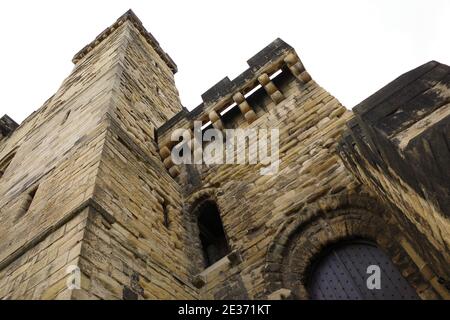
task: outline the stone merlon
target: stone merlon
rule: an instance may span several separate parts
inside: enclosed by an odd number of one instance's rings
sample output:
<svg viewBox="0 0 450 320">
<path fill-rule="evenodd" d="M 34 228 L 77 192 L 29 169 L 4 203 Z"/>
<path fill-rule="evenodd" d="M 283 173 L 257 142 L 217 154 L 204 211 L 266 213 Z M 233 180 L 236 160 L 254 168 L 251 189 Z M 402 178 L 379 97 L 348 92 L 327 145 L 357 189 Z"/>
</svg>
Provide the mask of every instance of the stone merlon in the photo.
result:
<svg viewBox="0 0 450 320">
<path fill-rule="evenodd" d="M 231 100 L 231 96 L 238 91 L 246 92 L 252 90 L 258 83 L 257 77 L 263 73 L 273 73 L 283 67 L 284 63 L 283 59 L 289 53 L 295 53 L 295 50 L 288 44 L 281 39 L 277 38 L 247 61 L 249 68 L 247 69 L 234 79 L 230 81 L 229 77 L 225 77 L 201 95 L 203 102 L 190 112 L 185 109 L 181 111 L 157 130 L 159 135 L 168 131 L 175 123 L 179 123 L 183 119 L 190 120 L 202 118 L 211 109 L 215 109 L 215 105 L 224 100 Z"/>
</svg>

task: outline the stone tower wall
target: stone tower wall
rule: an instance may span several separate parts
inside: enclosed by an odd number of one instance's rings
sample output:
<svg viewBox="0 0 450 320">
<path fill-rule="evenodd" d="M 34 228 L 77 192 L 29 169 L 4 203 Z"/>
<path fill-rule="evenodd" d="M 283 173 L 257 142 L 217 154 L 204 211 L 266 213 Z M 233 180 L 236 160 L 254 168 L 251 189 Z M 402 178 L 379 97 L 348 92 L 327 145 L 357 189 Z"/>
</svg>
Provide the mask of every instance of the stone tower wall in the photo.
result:
<svg viewBox="0 0 450 320">
<path fill-rule="evenodd" d="M 397 208 L 383 190 L 373 186 L 380 184 L 399 191 L 390 193 L 402 199 L 417 199 L 398 179 L 396 186 L 385 182 L 389 173 L 368 166 L 349 136 L 338 146 L 346 128 L 356 121 L 355 116 L 312 79 L 292 47 L 278 38 L 246 62 L 250 67 L 232 81 L 227 76 L 202 95 L 203 103 L 190 112 L 181 105 L 174 82 L 175 64 L 130 10 L 78 53 L 73 60 L 75 67 L 55 95 L 18 127 L 10 118 L 0 118 L 0 298 L 66 299 L 254 299 L 309 298 L 307 287 L 311 268 L 326 247 L 341 241 L 362 238 L 375 242 L 388 256 L 421 298 L 428 299 L 449 297 L 436 275 L 448 265 L 447 256 L 433 252 L 433 267 L 425 267 L 417 257 L 417 248 L 407 223 L 399 223 L 403 215 L 412 218 L 405 203 Z M 247 164 L 175 165 L 170 156 L 176 142 L 170 140 L 172 132 L 181 128 L 192 130 L 195 121 L 199 121 L 208 129 L 279 129 L 279 168 L 271 175 L 262 175 L 260 170 L 268 163 Z M 212 201 L 217 204 L 230 250 L 229 254 L 207 268 L 199 236 L 196 208 L 205 201 Z M 67 288 L 68 267 L 78 267 L 81 274 L 80 288 L 72 291 Z M 433 242 L 441 227 L 433 225 L 432 236 L 425 231 L 422 236 Z M 443 249 L 448 242 L 446 233 L 440 232 L 439 246 Z M 430 117 L 440 123 L 442 115 L 438 110 Z M 423 209 L 429 205 L 442 206 L 437 198 L 433 203 L 417 206 Z M 190 144 L 193 153 L 199 152 L 195 144 Z M 437 212 L 439 218 L 446 219 L 445 215 Z M 235 156 L 244 150 L 234 150 Z"/>
<path fill-rule="evenodd" d="M 1 179 L 1 220 L 0 297 L 5 298 L 154 298 L 195 297 L 195 288 L 185 285 L 188 272 L 184 263 L 177 262 L 189 259 L 182 249 L 183 225 L 176 212 L 181 210 L 181 196 L 178 186 L 164 169 L 156 149 L 154 130 L 181 109 L 173 77 L 176 67 L 151 36 L 143 32 L 141 22 L 129 11 L 74 58 L 75 68 L 55 95 L 41 108 L 29 118 L 0 145 L 1 159 L 15 151 L 15 155 Z M 68 291 L 66 285 L 67 275 L 66 266 L 79 266 L 82 274 L 81 290 Z M 169 226 L 163 226 L 165 210 L 171 218 Z M 182 229 L 177 235 L 172 231 L 176 228 Z"/>
<path fill-rule="evenodd" d="M 264 276 L 267 251 L 279 226 L 291 215 L 295 215 L 304 207 L 323 197 L 360 191 L 359 185 L 345 169 L 334 151 L 338 137 L 351 115 L 337 100 L 313 81 L 304 84 L 288 75 L 289 80 L 277 86 L 286 98 L 276 105 L 265 92 L 259 92 L 261 101 L 267 109 L 258 114 L 258 119 L 250 125 L 242 122 L 242 127 L 266 128 L 280 128 L 280 170 L 272 176 L 262 176 L 259 171 L 262 166 L 237 165 L 204 167 L 200 169 L 203 186 L 213 188 L 217 203 L 221 210 L 224 226 L 232 249 L 240 254 L 242 263 L 236 267 L 223 266 L 222 274 L 217 271 L 205 272 L 206 282 L 204 290 L 205 297 L 219 299 L 238 297 L 247 298 L 260 298 L 269 293 Z M 189 197 L 188 201 L 202 192 L 201 188 Z"/>
<path fill-rule="evenodd" d="M 450 156 L 448 144 L 450 101 L 450 67 L 435 61 L 431 61 L 401 76 L 355 107 L 355 119 L 350 122 L 339 149 L 346 165 L 362 183 L 372 189 L 386 205 L 394 208 L 394 215 L 398 225 L 402 230 L 406 246 L 426 276 L 446 297 L 450 298 L 448 291 L 442 284 L 448 283 L 449 276 L 450 249 L 449 193 L 450 177 L 448 167 Z"/>
</svg>

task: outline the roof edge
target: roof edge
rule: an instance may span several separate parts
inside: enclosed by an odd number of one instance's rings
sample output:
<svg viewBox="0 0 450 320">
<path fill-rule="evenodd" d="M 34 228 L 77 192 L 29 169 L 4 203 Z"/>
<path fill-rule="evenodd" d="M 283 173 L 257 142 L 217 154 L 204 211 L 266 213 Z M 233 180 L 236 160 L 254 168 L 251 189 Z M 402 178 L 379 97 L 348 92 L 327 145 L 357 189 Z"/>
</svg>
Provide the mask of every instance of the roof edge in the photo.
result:
<svg viewBox="0 0 450 320">
<path fill-rule="evenodd" d="M 177 66 L 170 56 L 162 49 L 158 42 L 152 34 L 146 30 L 142 23 L 135 13 L 130 9 L 120 17 L 116 21 L 116 22 L 106 29 L 96 37 L 94 41 L 93 41 L 87 45 L 82 49 L 73 57 L 72 61 L 75 65 L 79 61 L 96 47 L 103 41 L 116 29 L 126 21 L 130 21 L 144 37 L 148 43 L 152 46 L 161 58 L 169 67 L 175 75 L 178 70 Z"/>
</svg>

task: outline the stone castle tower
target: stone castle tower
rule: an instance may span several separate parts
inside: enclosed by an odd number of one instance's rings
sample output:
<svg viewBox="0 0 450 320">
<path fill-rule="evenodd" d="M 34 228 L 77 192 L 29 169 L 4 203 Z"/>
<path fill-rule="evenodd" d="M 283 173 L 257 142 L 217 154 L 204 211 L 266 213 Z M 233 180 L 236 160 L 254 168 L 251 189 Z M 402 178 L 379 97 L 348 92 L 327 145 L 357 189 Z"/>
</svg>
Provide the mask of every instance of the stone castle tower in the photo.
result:
<svg viewBox="0 0 450 320">
<path fill-rule="evenodd" d="M 182 106 L 173 80 L 177 67 L 133 13 L 128 11 L 74 57 L 74 69 L 55 94 L 19 126 L 6 115 L 0 121 L 0 299 L 343 299 L 347 298 L 406 299 L 450 299 L 449 143 L 450 67 L 431 61 L 400 77 L 350 111 L 312 80 L 293 48 L 278 38 L 248 61 L 249 68 L 232 81 L 227 76 L 202 95 L 203 103 L 190 112 Z M 192 130 L 194 121 L 201 121 L 205 129 L 279 128 L 279 169 L 274 175 L 260 175 L 260 169 L 266 165 L 175 165 L 170 156 L 174 143 L 170 138 L 173 131 L 180 128 Z M 360 281 L 372 265 L 381 267 L 381 289 L 371 290 Z"/>
</svg>

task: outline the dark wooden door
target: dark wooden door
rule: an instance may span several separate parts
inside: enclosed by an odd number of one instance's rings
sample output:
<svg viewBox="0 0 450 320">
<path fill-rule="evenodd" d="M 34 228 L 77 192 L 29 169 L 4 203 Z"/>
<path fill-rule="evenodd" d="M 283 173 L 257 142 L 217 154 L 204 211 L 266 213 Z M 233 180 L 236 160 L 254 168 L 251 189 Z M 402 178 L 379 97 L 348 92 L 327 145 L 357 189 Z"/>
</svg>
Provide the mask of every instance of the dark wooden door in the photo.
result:
<svg viewBox="0 0 450 320">
<path fill-rule="evenodd" d="M 367 242 L 352 242 L 333 247 L 327 253 L 317 264 L 313 269 L 309 287 L 309 292 L 312 299 L 325 300 L 363 300 L 370 299 L 381 300 L 418 299 L 416 292 L 403 277 L 388 257 L 379 248 L 372 244 Z M 368 266 L 379 266 L 380 283 L 380 289 L 373 288 L 369 289 L 367 283 L 367 279 L 375 273 L 367 273 Z"/>
</svg>

